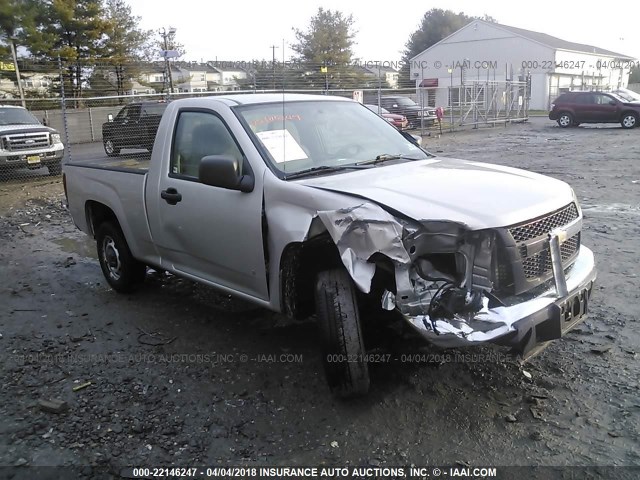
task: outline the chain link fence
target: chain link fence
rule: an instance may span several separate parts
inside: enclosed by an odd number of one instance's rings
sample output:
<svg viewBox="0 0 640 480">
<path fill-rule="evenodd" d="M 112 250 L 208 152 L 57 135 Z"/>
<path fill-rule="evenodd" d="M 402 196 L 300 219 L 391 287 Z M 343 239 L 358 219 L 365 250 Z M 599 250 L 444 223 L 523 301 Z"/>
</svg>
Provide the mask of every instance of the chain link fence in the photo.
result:
<svg viewBox="0 0 640 480">
<path fill-rule="evenodd" d="M 528 119 L 528 82 L 470 81 L 445 87 L 403 87 L 400 73 L 391 69 L 368 69 L 358 65 L 316 65 L 297 62 L 220 62 L 195 63 L 173 62 L 122 64 L 94 62 L 81 63 L 59 60 L 55 62 L 24 62 L 20 69 L 25 95 L 24 99 L 19 98 L 17 84 L 4 78 L 0 85 L 0 182 L 17 181 L 60 175 L 62 163 L 70 161 L 93 161 L 124 156 L 148 160 L 159 121 L 167 102 L 181 98 L 216 95 L 270 93 L 300 93 L 341 96 L 358 100 L 399 128 L 423 137 L 466 128 L 488 127 Z"/>
</svg>

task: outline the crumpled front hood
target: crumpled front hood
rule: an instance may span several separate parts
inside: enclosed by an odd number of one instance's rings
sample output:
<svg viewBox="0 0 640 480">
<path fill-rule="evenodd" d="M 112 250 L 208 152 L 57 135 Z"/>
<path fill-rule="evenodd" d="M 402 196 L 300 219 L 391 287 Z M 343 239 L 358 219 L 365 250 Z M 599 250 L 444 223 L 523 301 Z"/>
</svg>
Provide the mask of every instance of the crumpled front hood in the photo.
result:
<svg viewBox="0 0 640 480">
<path fill-rule="evenodd" d="M 436 157 L 428 160 L 378 166 L 370 169 L 347 171 L 338 174 L 299 180 L 304 184 L 315 187 L 359 196 L 400 212 L 416 220 L 444 220 L 462 223 L 473 229 L 492 228 L 511 225 L 543 215 L 568 204 L 574 199 L 571 188 L 564 182 L 545 176 L 514 168 L 463 160 Z"/>
</svg>

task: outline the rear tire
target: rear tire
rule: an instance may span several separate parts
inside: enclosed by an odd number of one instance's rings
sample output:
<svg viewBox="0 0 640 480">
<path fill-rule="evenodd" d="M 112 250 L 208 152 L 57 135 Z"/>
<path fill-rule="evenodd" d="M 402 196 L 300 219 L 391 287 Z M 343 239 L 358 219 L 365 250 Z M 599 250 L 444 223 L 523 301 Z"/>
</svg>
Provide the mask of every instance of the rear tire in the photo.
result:
<svg viewBox="0 0 640 480">
<path fill-rule="evenodd" d="M 573 117 L 570 113 L 564 112 L 559 115 L 557 122 L 558 124 L 561 128 L 565 128 L 570 127 L 574 125 L 574 119 Z"/>
<path fill-rule="evenodd" d="M 137 286 L 143 282 L 146 274 L 146 265 L 138 261 L 133 257 L 123 234 L 119 226 L 113 222 L 104 222 L 98 228 L 96 233 L 97 249 L 99 262 L 105 278 L 111 287 L 116 291 L 120 293 L 129 293 L 136 289 Z"/>
<path fill-rule="evenodd" d="M 315 292 L 315 300 L 318 326 L 321 334 L 323 357 L 323 363 L 328 384 L 332 392 L 339 397 L 345 398 L 363 395 L 369 391 L 370 382 L 367 361 L 360 321 L 355 288 L 349 274 L 342 268 L 320 272 L 317 277 Z"/>
<path fill-rule="evenodd" d="M 111 157 L 118 156 L 120 152 L 120 148 L 116 146 L 113 140 L 108 138 L 103 140 L 104 149 L 106 154 Z"/>
<path fill-rule="evenodd" d="M 628 113 L 624 114 L 620 121 L 622 128 L 629 129 L 636 127 L 638 124 L 638 117 L 636 114 L 632 113 Z"/>
</svg>

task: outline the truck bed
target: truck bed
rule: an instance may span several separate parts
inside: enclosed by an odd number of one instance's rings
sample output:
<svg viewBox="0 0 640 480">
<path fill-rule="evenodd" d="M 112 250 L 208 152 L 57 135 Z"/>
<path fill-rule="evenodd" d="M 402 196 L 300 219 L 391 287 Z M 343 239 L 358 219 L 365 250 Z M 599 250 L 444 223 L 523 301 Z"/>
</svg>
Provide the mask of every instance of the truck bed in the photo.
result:
<svg viewBox="0 0 640 480">
<path fill-rule="evenodd" d="M 68 197 L 71 214 L 78 228 L 89 234 L 93 234 L 86 211 L 87 202 L 96 202 L 110 207 L 118 219 L 132 252 L 137 259 L 153 262 L 155 257 L 146 215 L 144 199 L 149 160 L 126 157 L 121 158 L 101 159 L 94 161 L 72 162 L 64 165 L 64 172 L 68 188 Z"/>
<path fill-rule="evenodd" d="M 109 158 L 97 158 L 78 161 L 67 162 L 65 165 L 77 167 L 94 168 L 109 170 L 121 171 L 135 173 L 145 173 L 149 170 L 150 160 L 150 155 L 123 155 L 119 157 Z"/>
</svg>

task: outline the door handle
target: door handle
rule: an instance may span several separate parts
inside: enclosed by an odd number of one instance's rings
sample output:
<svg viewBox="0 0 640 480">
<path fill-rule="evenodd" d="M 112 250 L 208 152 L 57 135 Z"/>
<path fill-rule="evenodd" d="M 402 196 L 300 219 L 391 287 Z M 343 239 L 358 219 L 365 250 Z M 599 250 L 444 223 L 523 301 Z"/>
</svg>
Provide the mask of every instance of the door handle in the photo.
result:
<svg viewBox="0 0 640 480">
<path fill-rule="evenodd" d="M 165 200 L 169 205 L 175 205 L 182 200 L 182 195 L 174 188 L 172 187 L 165 190 L 161 191 L 161 198 Z"/>
</svg>

